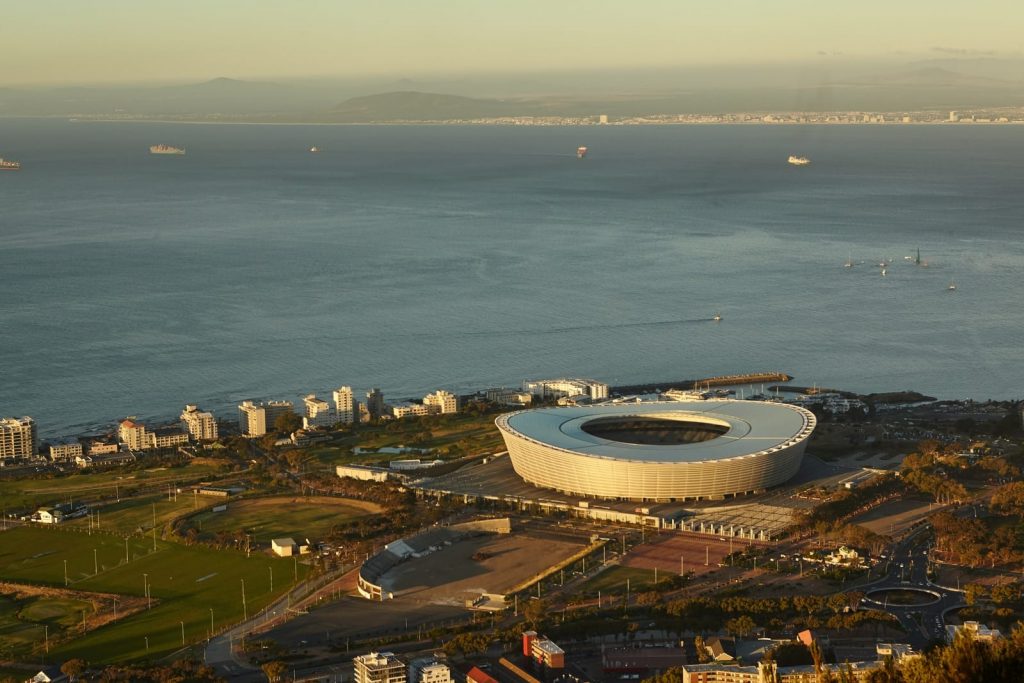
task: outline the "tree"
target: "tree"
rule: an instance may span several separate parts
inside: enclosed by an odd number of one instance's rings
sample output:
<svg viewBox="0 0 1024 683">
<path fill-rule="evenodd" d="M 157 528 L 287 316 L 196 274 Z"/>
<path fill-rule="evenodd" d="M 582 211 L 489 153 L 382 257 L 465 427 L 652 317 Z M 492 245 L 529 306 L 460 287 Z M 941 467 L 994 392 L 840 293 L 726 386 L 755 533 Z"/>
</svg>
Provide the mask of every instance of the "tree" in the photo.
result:
<svg viewBox="0 0 1024 683">
<path fill-rule="evenodd" d="M 728 620 L 725 624 L 725 627 L 731 634 L 745 637 L 751 634 L 756 627 L 756 624 L 750 616 L 744 614 L 736 618 Z"/>
<path fill-rule="evenodd" d="M 285 663 L 279 660 L 272 660 L 261 665 L 261 668 L 270 683 L 275 683 L 281 679 L 281 677 L 285 672 L 287 667 Z"/>
<path fill-rule="evenodd" d="M 65 661 L 60 668 L 61 672 L 68 677 L 71 681 L 75 681 L 87 668 L 87 663 L 81 659 L 76 658 Z"/>
<path fill-rule="evenodd" d="M 696 635 L 694 641 L 694 645 L 697 655 L 699 663 L 707 663 L 711 661 L 711 657 L 707 650 L 704 639 L 701 635 Z"/>
<path fill-rule="evenodd" d="M 290 434 L 302 428 L 302 418 L 293 412 L 289 412 L 281 413 L 275 420 L 274 427 L 277 432 L 283 434 Z"/>
</svg>

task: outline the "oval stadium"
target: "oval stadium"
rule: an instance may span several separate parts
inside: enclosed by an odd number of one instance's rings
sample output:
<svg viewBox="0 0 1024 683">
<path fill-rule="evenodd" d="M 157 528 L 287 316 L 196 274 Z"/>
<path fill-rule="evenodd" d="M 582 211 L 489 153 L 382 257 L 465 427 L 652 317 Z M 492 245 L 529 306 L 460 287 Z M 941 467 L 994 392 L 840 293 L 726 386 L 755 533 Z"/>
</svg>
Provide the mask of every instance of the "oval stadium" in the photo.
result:
<svg viewBox="0 0 1024 683">
<path fill-rule="evenodd" d="M 496 424 L 502 434 L 515 472 L 530 484 L 581 497 L 651 502 L 715 500 L 757 492 L 786 481 L 798 472 L 807 441 L 817 422 L 813 414 L 802 408 L 780 403 L 732 400 L 693 401 L 610 404 L 517 411 L 497 417 Z"/>
</svg>

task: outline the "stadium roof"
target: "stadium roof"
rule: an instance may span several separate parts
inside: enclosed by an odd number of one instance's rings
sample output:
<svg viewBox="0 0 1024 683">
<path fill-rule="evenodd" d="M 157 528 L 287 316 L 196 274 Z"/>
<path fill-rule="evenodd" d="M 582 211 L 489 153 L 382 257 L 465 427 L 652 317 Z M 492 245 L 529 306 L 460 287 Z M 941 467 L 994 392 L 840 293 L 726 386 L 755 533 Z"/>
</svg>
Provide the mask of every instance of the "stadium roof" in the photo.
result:
<svg viewBox="0 0 1024 683">
<path fill-rule="evenodd" d="M 741 457 L 785 446 L 798 437 L 804 438 L 811 425 L 809 413 L 797 407 L 772 402 L 729 400 L 696 400 L 626 404 L 603 404 L 573 407 L 527 410 L 502 416 L 509 428 L 524 437 L 552 447 L 595 457 L 632 461 L 673 463 L 710 461 Z M 628 419 L 637 417 L 705 424 L 714 429 L 725 429 L 724 433 L 704 441 L 678 444 L 643 444 L 609 440 L 584 431 L 583 425 L 594 420 L 614 417 Z"/>
</svg>

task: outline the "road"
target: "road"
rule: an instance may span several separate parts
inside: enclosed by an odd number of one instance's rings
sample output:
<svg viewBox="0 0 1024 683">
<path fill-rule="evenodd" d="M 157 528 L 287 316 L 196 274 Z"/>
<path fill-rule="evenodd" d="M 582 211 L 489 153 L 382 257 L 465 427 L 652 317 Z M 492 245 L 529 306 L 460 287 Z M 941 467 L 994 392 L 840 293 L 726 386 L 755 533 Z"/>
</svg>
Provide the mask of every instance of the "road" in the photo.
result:
<svg viewBox="0 0 1024 683">
<path fill-rule="evenodd" d="M 933 584 L 928 577 L 929 556 L 930 549 L 925 534 L 915 533 L 895 546 L 892 553 L 887 559 L 887 573 L 882 579 L 865 588 L 868 595 L 865 599 L 865 606 L 886 611 L 896 617 L 907 632 L 907 640 L 915 649 L 920 650 L 933 641 L 944 641 L 946 637 L 944 616 L 948 611 L 965 605 L 962 593 Z M 878 590 L 907 590 L 921 594 L 919 604 L 909 605 L 893 605 L 885 595 L 878 595 Z"/>
</svg>

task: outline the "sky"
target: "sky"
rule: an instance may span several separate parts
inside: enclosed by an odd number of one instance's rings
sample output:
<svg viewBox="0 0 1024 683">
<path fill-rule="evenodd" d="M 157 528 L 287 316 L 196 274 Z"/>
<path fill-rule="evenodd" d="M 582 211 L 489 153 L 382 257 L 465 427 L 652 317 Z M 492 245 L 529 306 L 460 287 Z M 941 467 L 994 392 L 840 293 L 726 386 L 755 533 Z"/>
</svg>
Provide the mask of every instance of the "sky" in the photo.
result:
<svg viewBox="0 0 1024 683">
<path fill-rule="evenodd" d="M 415 76 L 443 74 L 537 72 L 547 70 L 660 68 L 920 57 L 1020 57 L 1024 49 L 1024 3 L 1019 0 L 861 0 L 855 3 L 832 0 L 113 0 L 0 0 L 4 44 L 0 54 L 0 85 L 191 81 L 218 77 L 247 78 Z"/>
</svg>

